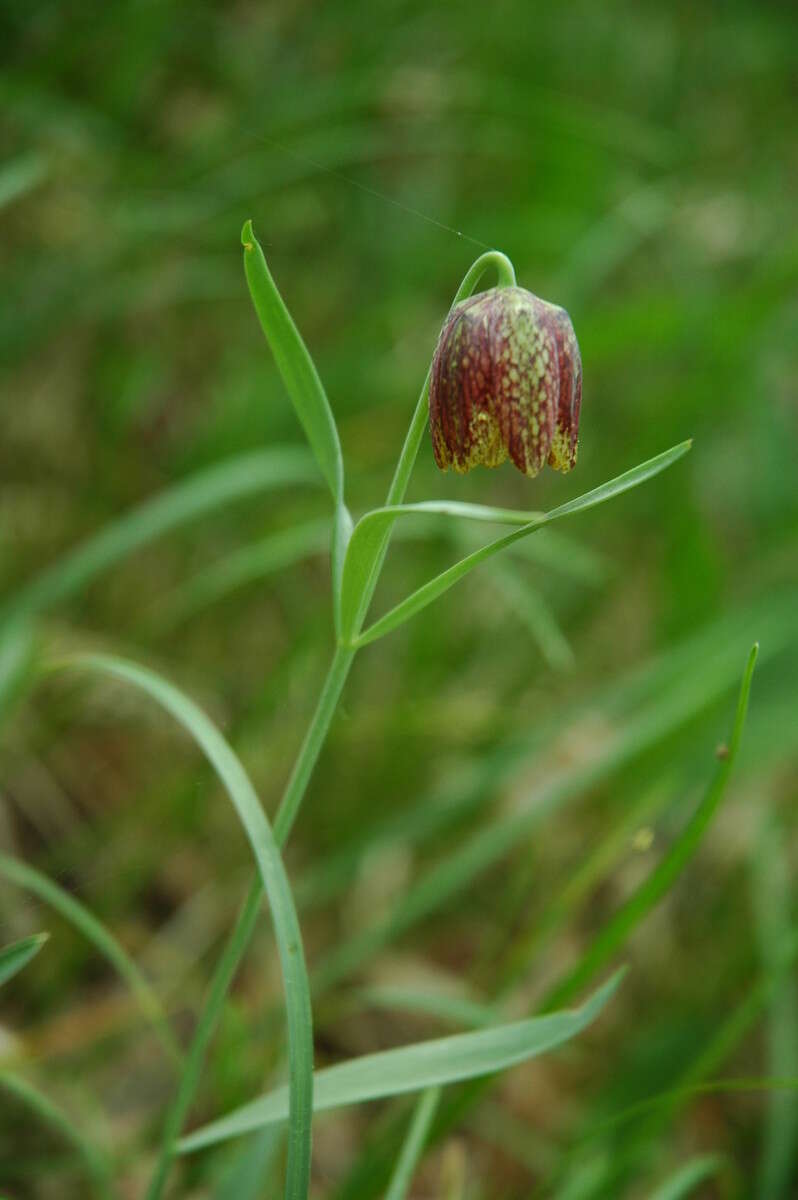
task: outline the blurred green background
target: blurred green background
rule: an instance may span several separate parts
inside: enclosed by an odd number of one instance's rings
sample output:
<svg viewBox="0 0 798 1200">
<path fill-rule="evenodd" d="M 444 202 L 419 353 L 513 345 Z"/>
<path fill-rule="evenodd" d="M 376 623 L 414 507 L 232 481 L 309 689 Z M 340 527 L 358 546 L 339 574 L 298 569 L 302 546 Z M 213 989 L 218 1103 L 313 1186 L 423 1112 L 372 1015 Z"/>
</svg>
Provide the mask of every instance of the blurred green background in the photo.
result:
<svg viewBox="0 0 798 1200">
<path fill-rule="evenodd" d="M 710 781 L 751 640 L 762 642 L 743 754 L 729 797 L 686 873 L 615 958 L 632 966 L 622 990 L 594 1030 L 555 1055 L 510 1072 L 480 1095 L 453 1089 L 413 1197 L 645 1197 L 695 1155 L 719 1154 L 723 1166 L 696 1196 L 798 1196 L 798 1104 L 790 1088 L 674 1097 L 613 1123 L 630 1106 L 698 1079 L 798 1076 L 798 1016 L 794 978 L 798 663 L 798 379 L 797 14 L 791 3 L 363 3 L 48 2 L 0 4 L 0 269 L 0 587 L 6 597 L 86 536 L 188 475 L 242 452 L 302 437 L 251 309 L 241 269 L 240 224 L 252 216 L 276 280 L 315 357 L 340 426 L 353 511 L 381 502 L 450 297 L 484 245 L 511 255 L 521 284 L 569 309 L 582 347 L 585 385 L 578 471 L 529 481 L 510 470 L 441 477 L 425 445 L 409 498 L 450 497 L 531 509 L 547 509 L 691 435 L 693 452 L 657 480 L 475 574 L 409 625 L 359 656 L 287 854 L 317 989 L 318 1064 L 456 1029 L 450 1021 L 387 1004 L 373 989 L 400 986 L 491 1002 L 510 1018 L 531 1012 L 668 849 Z M 249 851 L 229 809 L 190 746 L 134 696 L 63 679 L 6 711 L 0 735 L 1 849 L 44 870 L 94 909 L 147 971 L 184 1040 L 250 875 Z M 58 648 L 100 643 L 149 662 L 187 688 L 224 725 L 273 813 L 332 649 L 327 561 L 316 523 L 328 513 L 320 488 L 293 487 L 224 507 L 130 556 L 79 595 L 42 614 L 39 637 Z M 120 1196 L 142 1196 L 173 1077 L 115 975 L 68 923 L 6 880 L 0 884 L 2 943 L 47 928 L 52 939 L 2 995 L 3 1052 L 114 1156 Z M 264 920 L 216 1039 L 193 1120 L 207 1120 L 259 1092 L 281 1053 L 280 984 L 270 929 Z M 402 1103 L 342 1111 L 317 1122 L 313 1196 L 346 1200 L 379 1195 L 410 1110 Z M 12 1096 L 1 1096 L 0 1182 L 10 1198 L 86 1196 L 82 1163 Z M 445 524 L 428 524 L 429 537 L 395 542 L 376 604 L 383 609 L 443 568 L 461 548 Z M 298 524 L 306 541 L 276 570 L 214 595 L 202 573 Z M 220 1196 L 239 1146 L 189 1159 L 174 1172 L 174 1196 Z M 277 1174 L 256 1195 L 280 1194 Z"/>
</svg>

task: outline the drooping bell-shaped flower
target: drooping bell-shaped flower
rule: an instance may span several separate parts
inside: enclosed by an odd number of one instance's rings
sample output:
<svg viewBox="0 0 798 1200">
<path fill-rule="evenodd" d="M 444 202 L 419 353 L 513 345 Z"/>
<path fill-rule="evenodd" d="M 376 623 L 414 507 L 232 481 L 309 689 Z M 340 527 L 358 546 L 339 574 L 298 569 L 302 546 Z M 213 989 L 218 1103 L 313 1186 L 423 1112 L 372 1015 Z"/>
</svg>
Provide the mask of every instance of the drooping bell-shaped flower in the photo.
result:
<svg viewBox="0 0 798 1200">
<path fill-rule="evenodd" d="M 463 473 L 478 465 L 497 467 L 509 457 L 516 467 L 531 478 L 546 464 L 565 472 L 575 466 L 582 385 L 581 357 L 571 321 L 565 310 L 542 300 L 520 287 L 501 287 L 472 297 L 453 307 L 443 327 L 433 359 L 430 387 L 430 429 L 437 466 Z"/>
</svg>

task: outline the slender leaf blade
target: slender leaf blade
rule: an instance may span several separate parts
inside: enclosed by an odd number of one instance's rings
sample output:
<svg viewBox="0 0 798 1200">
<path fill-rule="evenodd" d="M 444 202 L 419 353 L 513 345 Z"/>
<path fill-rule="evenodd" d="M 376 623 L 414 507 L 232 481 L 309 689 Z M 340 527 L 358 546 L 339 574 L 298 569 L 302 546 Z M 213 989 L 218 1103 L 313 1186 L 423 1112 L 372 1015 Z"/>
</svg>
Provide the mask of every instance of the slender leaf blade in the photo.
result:
<svg viewBox="0 0 798 1200">
<path fill-rule="evenodd" d="M 650 1200 L 682 1200 L 689 1195 L 703 1182 L 722 1171 L 725 1165 L 724 1159 L 716 1155 L 698 1156 L 682 1166 L 651 1195 Z"/>
<path fill-rule="evenodd" d="M 114 1195 L 110 1166 L 106 1155 L 96 1148 L 83 1134 L 75 1123 L 70 1113 L 56 1104 L 29 1081 L 14 1071 L 5 1069 L 0 1071 L 0 1087 L 27 1107 L 38 1119 L 75 1148 L 82 1158 L 87 1172 L 92 1180 L 96 1194 L 104 1200 L 110 1200 Z"/>
<path fill-rule="evenodd" d="M 518 529 L 492 542 L 467 556 L 428 582 L 392 609 L 362 634 L 355 638 L 353 644 L 359 648 L 391 632 L 436 599 L 472 570 L 497 553 L 540 528 L 562 518 L 594 507 L 641 484 L 672 465 L 690 449 L 692 443 L 688 440 L 545 514 L 538 515 Z M 418 506 L 397 506 L 394 517 L 420 511 Z"/>
<path fill-rule="evenodd" d="M 312 358 L 278 290 L 268 267 L 261 247 L 254 234 L 252 223 L 249 219 L 243 226 L 241 238 L 244 251 L 244 269 L 254 307 L 287 391 L 336 504 L 343 500 L 343 463 L 338 432 L 329 402 Z"/>
<path fill-rule="evenodd" d="M 727 750 L 719 763 L 712 781 L 704 797 L 685 828 L 653 871 L 605 926 L 569 975 L 549 994 L 544 1008 L 555 1007 L 563 1003 L 589 980 L 627 940 L 630 934 L 673 885 L 697 850 L 710 823 L 724 797 L 740 746 L 748 708 L 751 685 L 759 647 L 755 643 L 748 656 L 741 684 L 732 732 Z"/>
<path fill-rule="evenodd" d="M 319 482 L 311 457 L 303 447 L 283 446 L 239 456 L 191 476 L 111 523 L 37 575 L 0 609 L 0 625 L 14 616 L 36 614 L 79 593 L 97 577 L 133 552 L 166 533 L 226 504 L 255 493 L 293 484 Z"/>
<path fill-rule="evenodd" d="M 288 1032 L 290 1082 L 285 1092 L 286 1114 L 290 1108 L 286 1197 L 306 1197 L 309 1184 L 313 1082 L 313 1044 L 310 993 L 300 927 L 284 865 L 270 825 L 253 786 L 238 757 L 207 715 L 175 686 L 141 665 L 108 655 L 88 654 L 77 656 L 63 664 L 110 676 L 139 688 L 169 712 L 201 748 L 221 780 L 249 840 L 270 905 L 283 976 Z"/>
<path fill-rule="evenodd" d="M 21 970 L 37 954 L 49 937 L 49 934 L 45 932 L 27 937 L 9 944 L 0 949 L 0 986 L 4 984 Z"/>
<path fill-rule="evenodd" d="M 9 855 L 0 854 L 0 876 L 35 896 L 58 913 L 81 933 L 110 964 L 127 985 L 146 1019 L 152 1023 L 154 1030 L 170 1057 L 176 1061 L 180 1061 L 180 1053 L 159 1000 L 148 981 L 117 939 L 89 908 L 41 871 Z"/>
<path fill-rule="evenodd" d="M 618 972 L 579 1008 L 398 1048 L 365 1056 L 315 1072 L 314 1112 L 322 1111 L 425 1089 L 493 1073 L 526 1061 L 558 1046 L 576 1036 L 595 1020 L 620 983 L 623 972 Z M 187 1153 L 269 1124 L 284 1121 L 288 1113 L 288 1096 L 286 1087 L 281 1087 L 191 1134 L 180 1143 L 180 1151 Z"/>
<path fill-rule="evenodd" d="M 417 1104 L 409 1129 L 385 1196 L 385 1200 L 405 1200 L 412 1182 L 413 1175 L 420 1160 L 425 1144 L 441 1095 L 440 1085 L 424 1091 Z"/>
</svg>

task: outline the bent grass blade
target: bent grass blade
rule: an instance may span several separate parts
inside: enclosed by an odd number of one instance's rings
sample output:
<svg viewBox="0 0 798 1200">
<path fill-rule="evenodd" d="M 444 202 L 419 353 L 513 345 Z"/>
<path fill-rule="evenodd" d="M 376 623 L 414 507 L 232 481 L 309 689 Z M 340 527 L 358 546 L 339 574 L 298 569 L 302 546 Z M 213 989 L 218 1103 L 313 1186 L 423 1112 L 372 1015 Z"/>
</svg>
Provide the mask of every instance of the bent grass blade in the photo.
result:
<svg viewBox="0 0 798 1200">
<path fill-rule="evenodd" d="M 142 666 L 111 656 L 87 653 L 52 665 L 75 668 L 110 676 L 139 688 L 164 708 L 196 742 L 210 762 L 224 786 L 248 838 L 269 901 L 284 983 L 288 1037 L 290 1082 L 286 1090 L 286 1114 L 290 1116 L 285 1195 L 292 1200 L 305 1200 L 309 1186 L 313 1076 L 313 1047 L 310 993 L 299 924 L 282 858 L 269 823 L 243 765 L 208 716 L 175 686 Z M 169 1126 L 162 1156 L 148 1195 L 157 1196 L 161 1192 L 174 1151 L 174 1140 L 180 1130 Z"/>
<path fill-rule="evenodd" d="M 40 573 L 0 607 L 0 626 L 14 617 L 33 615 L 77 594 L 97 577 L 131 553 L 170 531 L 224 505 L 256 493 L 290 485 L 318 482 L 318 475 L 308 451 L 295 446 L 282 446 L 240 456 L 201 472 L 167 490 L 111 523 Z"/>
<path fill-rule="evenodd" d="M 116 938 L 89 908 L 46 875 L 29 865 L 8 855 L 0 854 L 0 876 L 35 896 L 58 913 L 81 933 L 110 964 L 129 988 L 144 1016 L 149 1021 L 172 1061 L 179 1065 L 181 1058 L 180 1050 L 173 1036 L 165 1014 L 158 998 L 147 980 Z"/>
<path fill-rule="evenodd" d="M 30 960 L 38 953 L 49 937 L 49 933 L 39 933 L 11 943 L 0 949 L 0 987 L 25 967 Z"/>
</svg>

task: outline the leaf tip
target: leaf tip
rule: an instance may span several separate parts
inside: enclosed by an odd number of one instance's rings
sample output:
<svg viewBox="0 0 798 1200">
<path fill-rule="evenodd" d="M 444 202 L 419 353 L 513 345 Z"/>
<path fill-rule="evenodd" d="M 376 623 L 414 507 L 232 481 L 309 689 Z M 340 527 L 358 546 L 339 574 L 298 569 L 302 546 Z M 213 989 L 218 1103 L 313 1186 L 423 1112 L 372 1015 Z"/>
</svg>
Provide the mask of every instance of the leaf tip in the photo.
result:
<svg viewBox="0 0 798 1200">
<path fill-rule="evenodd" d="M 247 219 L 244 223 L 241 233 L 241 241 L 242 245 L 246 251 L 250 251 L 254 248 L 255 238 L 251 219 Z"/>
</svg>

